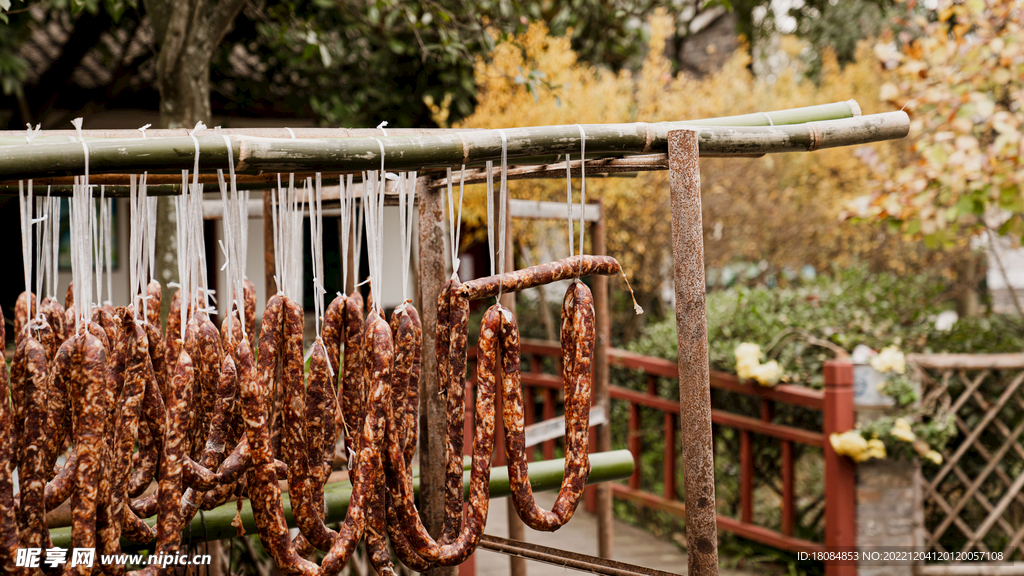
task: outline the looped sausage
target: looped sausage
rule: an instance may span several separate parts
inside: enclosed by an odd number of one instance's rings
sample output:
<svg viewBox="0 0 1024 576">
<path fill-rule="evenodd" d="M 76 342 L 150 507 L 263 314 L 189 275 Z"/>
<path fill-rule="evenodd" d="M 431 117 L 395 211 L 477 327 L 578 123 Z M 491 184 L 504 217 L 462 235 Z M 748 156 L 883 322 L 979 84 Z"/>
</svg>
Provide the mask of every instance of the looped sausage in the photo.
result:
<svg viewBox="0 0 1024 576">
<path fill-rule="evenodd" d="M 591 389 L 592 360 L 595 340 L 593 298 L 587 285 L 575 281 L 569 288 L 563 302 L 561 331 L 562 339 L 562 358 L 565 400 L 565 421 L 566 455 L 562 484 L 554 505 L 550 511 L 545 511 L 536 505 L 529 480 L 525 444 L 523 402 L 520 380 L 519 334 L 514 320 L 502 324 L 503 368 L 503 402 L 506 437 L 506 450 L 513 501 L 516 509 L 525 524 L 536 530 L 553 531 L 565 524 L 572 516 L 579 503 L 590 469 L 588 450 L 588 438 Z"/>
<path fill-rule="evenodd" d="M 508 310 L 496 304 L 486 311 L 481 324 L 477 370 L 477 391 L 470 489 L 470 503 L 466 523 L 452 543 L 435 542 L 427 532 L 420 519 L 415 506 L 411 481 L 405 469 L 405 463 L 401 448 L 396 442 L 388 442 L 386 463 L 388 469 L 387 480 L 398 522 L 414 551 L 424 560 L 444 567 L 462 563 L 476 548 L 485 525 L 489 507 L 490 462 L 494 444 L 495 416 L 494 398 L 498 372 L 499 344 L 498 336 L 503 318 Z"/>
</svg>

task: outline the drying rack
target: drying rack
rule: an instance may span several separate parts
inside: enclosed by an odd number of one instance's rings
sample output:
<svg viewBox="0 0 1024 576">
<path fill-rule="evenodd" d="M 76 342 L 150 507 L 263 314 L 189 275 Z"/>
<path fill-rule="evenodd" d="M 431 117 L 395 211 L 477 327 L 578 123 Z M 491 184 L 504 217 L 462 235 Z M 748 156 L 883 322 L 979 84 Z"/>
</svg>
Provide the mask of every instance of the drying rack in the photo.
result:
<svg viewBox="0 0 1024 576">
<path fill-rule="evenodd" d="M 682 441 L 689 574 L 701 576 L 718 574 L 717 542 L 699 162 L 699 157 L 755 157 L 770 153 L 809 151 L 903 138 L 909 133 L 909 118 L 902 111 L 862 116 L 855 100 L 789 110 L 684 122 L 572 125 L 506 129 L 509 179 L 565 177 L 566 170 L 589 175 L 658 170 L 669 170 Z M 49 185 L 55 195 L 69 195 L 73 176 L 81 174 L 86 159 L 82 141 L 88 144 L 90 184 L 105 184 L 107 197 L 128 196 L 127 175 L 148 170 L 149 194 L 180 194 L 180 170 L 192 168 L 198 140 L 202 181 L 215 182 L 214 170 L 227 166 L 229 153 L 223 137 L 229 137 L 240 188 L 267 189 L 280 173 L 323 174 L 325 185 L 350 173 L 379 169 L 383 148 L 387 170 L 420 172 L 417 183 L 419 257 L 417 268 L 420 303 L 434 303 L 447 277 L 443 193 L 448 184 L 444 168 L 466 166 L 465 183 L 485 181 L 484 161 L 500 161 L 502 137 L 497 130 L 387 129 L 387 136 L 374 129 L 262 129 L 211 129 L 192 138 L 183 130 L 148 130 L 144 139 L 135 131 L 84 130 L 80 135 L 75 131 L 44 131 L 27 144 L 24 132 L 0 131 L 0 193 L 16 193 L 19 180 L 33 178 L 35 185 Z M 435 351 L 436 309 L 422 304 L 423 345 L 421 386 L 420 507 L 427 529 L 439 532 L 443 517 L 445 400 L 439 395 Z M 492 550 L 612 576 L 658 572 L 558 550 L 484 539 L 482 545 Z M 584 131 L 588 158 L 584 164 L 560 160 L 564 154 L 578 155 Z M 268 281 L 274 275 L 272 242 L 266 242 L 265 262 Z M 451 575 L 455 568 L 433 570 L 431 574 Z M 594 397 L 608 409 L 608 397 Z"/>
</svg>

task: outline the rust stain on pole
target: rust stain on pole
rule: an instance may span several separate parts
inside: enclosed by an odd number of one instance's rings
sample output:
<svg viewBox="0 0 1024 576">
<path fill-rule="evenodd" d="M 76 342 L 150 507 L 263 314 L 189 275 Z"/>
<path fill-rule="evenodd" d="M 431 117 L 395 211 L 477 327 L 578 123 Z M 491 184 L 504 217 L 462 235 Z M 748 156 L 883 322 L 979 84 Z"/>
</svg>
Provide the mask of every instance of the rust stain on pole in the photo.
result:
<svg viewBox="0 0 1024 576">
<path fill-rule="evenodd" d="M 437 299 L 446 277 L 446 268 L 443 219 L 442 194 L 440 190 L 430 190 L 423 177 L 417 180 L 418 212 L 418 262 L 419 308 L 423 331 L 420 390 L 420 449 L 419 456 L 421 475 L 420 509 L 425 527 L 436 538 L 440 536 L 444 516 L 445 444 L 447 420 L 445 400 L 439 393 L 435 350 L 437 315 Z M 436 568 L 426 573 L 432 576 L 454 576 L 457 568 Z"/>
<path fill-rule="evenodd" d="M 676 318 L 677 328 L 682 448 L 685 476 L 686 529 L 688 545 L 688 573 L 692 576 L 718 575 L 718 559 L 707 331 L 705 278 L 698 143 L 697 132 L 692 130 L 673 130 L 668 135 Z"/>
</svg>

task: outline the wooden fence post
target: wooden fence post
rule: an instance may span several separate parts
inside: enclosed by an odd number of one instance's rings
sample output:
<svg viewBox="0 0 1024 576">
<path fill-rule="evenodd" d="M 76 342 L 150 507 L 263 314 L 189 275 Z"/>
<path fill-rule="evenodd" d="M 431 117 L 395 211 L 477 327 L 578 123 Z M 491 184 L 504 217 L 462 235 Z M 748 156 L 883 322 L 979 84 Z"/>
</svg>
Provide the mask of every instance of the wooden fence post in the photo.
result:
<svg viewBox="0 0 1024 576">
<path fill-rule="evenodd" d="M 829 434 L 846 432 L 855 426 L 853 390 L 853 364 L 847 360 L 830 360 L 824 366 L 825 393 L 824 402 L 824 422 L 823 431 L 826 438 L 824 446 L 825 470 L 825 544 L 832 551 L 851 551 L 856 545 L 856 471 L 854 461 L 836 453 L 828 440 Z M 826 562 L 826 576 L 857 576 L 856 562 Z"/>
</svg>

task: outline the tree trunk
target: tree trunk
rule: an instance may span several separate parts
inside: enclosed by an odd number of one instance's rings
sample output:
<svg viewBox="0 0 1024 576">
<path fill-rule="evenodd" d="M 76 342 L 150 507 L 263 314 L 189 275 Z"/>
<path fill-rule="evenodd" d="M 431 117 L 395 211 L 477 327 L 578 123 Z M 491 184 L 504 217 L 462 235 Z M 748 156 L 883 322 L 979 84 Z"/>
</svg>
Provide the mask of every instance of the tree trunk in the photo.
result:
<svg viewBox="0 0 1024 576">
<path fill-rule="evenodd" d="M 160 123 L 162 128 L 183 128 L 191 130 L 200 121 L 207 125 L 211 124 L 210 83 L 210 53 L 198 47 L 188 47 L 179 67 L 170 71 L 168 77 L 159 80 L 161 97 L 160 102 Z"/>
</svg>

